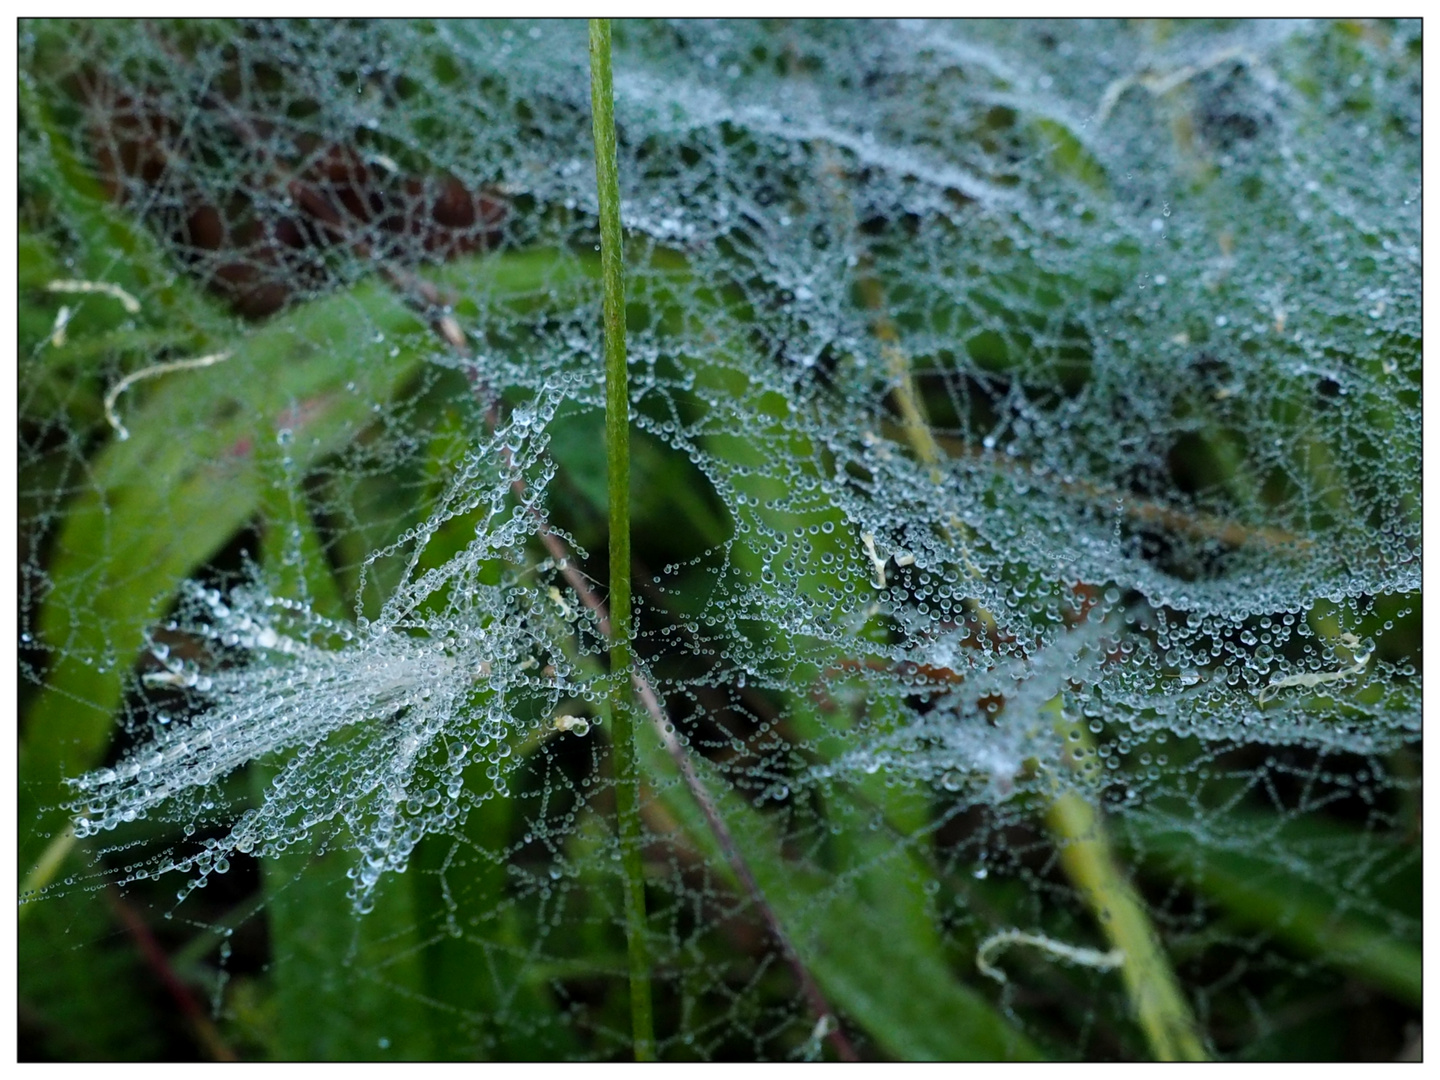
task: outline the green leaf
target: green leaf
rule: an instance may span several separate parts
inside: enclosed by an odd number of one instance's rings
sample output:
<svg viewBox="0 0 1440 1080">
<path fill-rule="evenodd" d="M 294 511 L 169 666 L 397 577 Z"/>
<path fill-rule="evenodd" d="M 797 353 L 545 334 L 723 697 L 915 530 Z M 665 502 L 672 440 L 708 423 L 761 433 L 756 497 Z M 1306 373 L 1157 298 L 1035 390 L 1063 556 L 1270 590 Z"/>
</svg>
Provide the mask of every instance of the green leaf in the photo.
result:
<svg viewBox="0 0 1440 1080">
<path fill-rule="evenodd" d="M 233 357 L 208 368 L 172 372 L 134 386 L 117 404 L 132 438 L 108 442 L 92 461 L 83 490 L 71 503 L 55 543 L 49 574 L 53 584 L 38 618 L 40 644 L 59 652 L 28 718 L 20 762 L 25 808 L 40 815 L 40 825 L 23 837 L 22 866 L 27 866 L 64 819 L 62 781 L 91 767 L 104 751 L 128 673 L 142 645 L 144 629 L 162 615 L 181 583 L 225 545 L 256 513 L 266 488 L 255 447 L 287 430 L 293 466 L 301 472 L 348 445 L 369 425 L 376 402 L 388 401 L 418 369 L 425 332 L 414 315 L 378 284 L 367 283 L 279 318 L 233 346 Z"/>
<path fill-rule="evenodd" d="M 834 877 L 785 857 L 781 837 L 764 815 L 744 803 L 727 784 L 711 774 L 708 787 L 762 891 L 804 963 L 833 1006 L 862 1027 L 884 1053 L 898 1060 L 1037 1060 L 1041 1051 L 977 992 L 957 980 L 944 961 L 937 930 L 925 907 L 923 885 L 928 873 L 908 849 L 870 830 L 865 810 L 834 801 L 832 823 L 842 826 L 836 843 L 848 857 L 848 869 Z M 652 730 L 643 729 L 639 743 L 646 775 L 657 778 L 657 796 L 683 827 L 689 842 L 735 887 L 737 883 L 720 846 Z M 692 756 L 703 779 L 712 771 Z"/>
<path fill-rule="evenodd" d="M 1422 1004 L 1422 959 L 1418 905 L 1421 865 L 1418 850 L 1399 837 L 1360 831 L 1312 814 L 1287 821 L 1253 815 L 1248 820 L 1233 810 L 1226 826 L 1226 841 L 1214 833 L 1178 826 L 1165 828 L 1163 821 L 1139 815 L 1131 824 L 1147 871 L 1185 882 L 1220 905 L 1235 922 L 1270 932 L 1287 947 L 1365 981 L 1412 1005 Z M 1328 866 L 1334 871 L 1318 881 L 1310 870 Z M 1379 893 L 1363 904 L 1356 895 Z M 1357 871 L 1369 881 L 1354 880 Z"/>
</svg>

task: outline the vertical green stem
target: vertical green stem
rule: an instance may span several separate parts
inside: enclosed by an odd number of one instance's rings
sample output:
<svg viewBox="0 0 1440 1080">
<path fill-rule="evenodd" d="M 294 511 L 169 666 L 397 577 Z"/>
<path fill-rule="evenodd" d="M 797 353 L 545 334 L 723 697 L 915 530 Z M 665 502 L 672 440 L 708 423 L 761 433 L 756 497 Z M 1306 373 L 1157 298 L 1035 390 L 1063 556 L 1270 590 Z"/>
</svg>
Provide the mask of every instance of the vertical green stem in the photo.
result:
<svg viewBox="0 0 1440 1080">
<path fill-rule="evenodd" d="M 639 774 L 631 696 L 631 622 L 629 482 L 629 407 L 626 354 L 622 237 L 611 66 L 611 31 L 609 19 L 590 20 L 591 90 L 600 223 L 606 384 L 606 436 L 608 469 L 611 650 L 611 743 L 615 770 L 618 828 L 623 864 L 634 1051 L 637 1061 L 655 1060 L 655 1051 L 649 963 L 645 939 L 646 918 L 639 809 Z"/>
</svg>

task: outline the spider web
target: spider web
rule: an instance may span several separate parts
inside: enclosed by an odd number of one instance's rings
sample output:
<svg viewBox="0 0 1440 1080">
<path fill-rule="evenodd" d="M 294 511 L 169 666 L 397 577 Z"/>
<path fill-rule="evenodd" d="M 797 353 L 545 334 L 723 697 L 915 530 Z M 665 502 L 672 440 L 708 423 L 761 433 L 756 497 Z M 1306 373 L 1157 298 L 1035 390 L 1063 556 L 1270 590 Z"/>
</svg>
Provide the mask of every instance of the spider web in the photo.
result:
<svg viewBox="0 0 1440 1080">
<path fill-rule="evenodd" d="M 684 23 L 618 23 L 615 59 L 635 441 L 633 487 L 648 933 L 662 1058 L 1143 1058 L 1184 1046 L 1232 1057 L 1375 1057 L 1405 1050 L 1420 1008 L 1420 27 L 1410 24 Z M 22 875 L 37 890 L 21 924 L 21 993 L 37 1055 L 147 1058 L 176 1038 L 205 1052 L 298 1058 L 619 1058 L 630 1052 L 620 868 L 605 706 L 605 508 L 598 246 L 585 27 L 566 23 L 25 23 L 21 25 L 19 467 Z M 148 934 L 195 1010 L 168 1036 L 153 1006 L 114 1000 Z"/>
</svg>

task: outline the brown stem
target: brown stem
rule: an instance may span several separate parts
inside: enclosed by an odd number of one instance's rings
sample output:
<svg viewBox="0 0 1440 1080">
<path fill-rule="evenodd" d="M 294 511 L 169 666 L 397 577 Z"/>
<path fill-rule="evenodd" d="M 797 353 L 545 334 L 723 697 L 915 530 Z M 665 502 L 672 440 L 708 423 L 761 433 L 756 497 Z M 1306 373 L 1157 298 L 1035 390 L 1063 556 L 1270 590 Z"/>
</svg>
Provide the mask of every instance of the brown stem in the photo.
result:
<svg viewBox="0 0 1440 1080">
<path fill-rule="evenodd" d="M 693 765 L 653 687 L 641 671 L 632 672 L 632 684 L 659 737 L 699 807 L 738 881 L 757 907 L 773 938 L 779 944 L 816 1020 L 830 1020 L 826 1036 L 842 1061 L 860 1061 L 857 1053 L 838 1023 L 838 1017 L 791 943 L 705 785 Z M 595 617 L 601 633 L 608 638 L 612 630 L 606 604 L 575 565 L 565 544 L 551 529 L 542 511 L 529 500 L 524 479 L 516 476 L 511 489 L 536 526 L 538 536 L 576 597 Z M 432 310 L 443 297 L 434 287 L 403 271 L 387 270 L 387 275 L 408 297 L 423 299 Z M 473 363 L 467 368 L 475 392 L 486 406 L 486 425 L 493 430 L 498 420 L 498 400 Z M 435 325 L 436 332 L 468 360 L 468 343 L 457 323 L 445 315 Z M 501 450 L 507 469 L 513 460 L 508 447 Z"/>
<path fill-rule="evenodd" d="M 158 979 L 190 1025 L 197 1040 L 213 1060 L 232 1062 L 239 1060 L 236 1054 L 225 1042 L 188 987 L 175 971 L 167 955 L 146 924 L 129 904 L 124 901 L 117 890 L 111 887 L 107 892 L 111 907 L 127 932 L 135 942 L 146 964 Z"/>
<path fill-rule="evenodd" d="M 632 683 L 666 750 L 674 762 L 743 889 L 751 897 L 775 940 L 779 943 L 812 1011 L 819 1018 L 836 1018 L 822 991 L 791 944 L 778 917 L 768 902 L 703 781 L 695 770 L 687 752 L 674 733 L 674 728 L 649 681 L 637 670 L 632 675 Z M 537 526 L 541 540 L 570 586 L 582 603 L 595 614 L 602 634 L 610 636 L 610 624 L 605 604 L 581 573 L 572 566 L 566 546 L 549 528 L 541 512 L 532 505 L 529 512 Z M 835 1025 L 826 1034 L 842 1061 L 859 1061 L 858 1056 L 842 1029 Z M 517 479 L 513 486 L 523 503 L 524 481 Z"/>
</svg>

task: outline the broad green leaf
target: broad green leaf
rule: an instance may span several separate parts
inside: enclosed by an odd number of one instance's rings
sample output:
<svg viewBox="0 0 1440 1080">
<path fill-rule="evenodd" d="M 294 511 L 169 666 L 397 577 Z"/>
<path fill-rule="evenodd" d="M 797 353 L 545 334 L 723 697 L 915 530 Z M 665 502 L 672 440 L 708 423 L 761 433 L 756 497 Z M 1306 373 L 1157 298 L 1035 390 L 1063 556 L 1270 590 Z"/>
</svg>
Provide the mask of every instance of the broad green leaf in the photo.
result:
<svg viewBox="0 0 1440 1080">
<path fill-rule="evenodd" d="M 1269 932 L 1290 948 L 1379 987 L 1399 999 L 1418 1006 L 1422 1001 L 1422 961 L 1419 914 L 1419 854 L 1399 836 L 1389 838 L 1349 828 L 1313 815 L 1287 821 L 1232 817 L 1226 841 L 1141 816 L 1133 825 L 1146 870 L 1182 881 L 1221 906 L 1235 923 Z M 1319 865 L 1335 868 L 1324 880 L 1316 881 L 1306 868 Z M 1381 893 L 1379 897 L 1361 903 L 1356 890 Z M 1342 883 L 1334 878 L 1347 870 L 1362 877 Z M 1401 906 L 1404 894 L 1413 900 Z"/>
<path fill-rule="evenodd" d="M 84 488 L 72 502 L 55 542 L 49 573 L 52 586 L 38 619 L 41 643 L 61 651 L 29 716 L 22 751 L 21 777 L 27 806 L 44 814 L 40 828 L 26 833 L 25 866 L 63 817 L 55 808 L 63 799 L 61 781 L 90 767 L 104 750 L 127 675 L 142 644 L 144 629 L 162 615 L 179 585 L 251 520 L 259 506 L 265 482 L 257 465 L 257 444 L 285 432 L 296 468 L 302 471 L 353 442 L 370 423 L 376 402 L 388 400 L 417 370 L 426 341 L 415 316 L 377 283 L 300 308 L 232 344 L 232 358 L 207 368 L 173 372 L 135 385 L 116 405 L 132 437 L 110 441 L 95 457 Z"/>
<path fill-rule="evenodd" d="M 798 954 L 844 1021 L 852 1018 L 887 1056 L 906 1061 L 1034 1060 L 1041 1052 L 981 995 L 957 980 L 942 958 L 934 925 L 926 913 L 921 885 L 927 874 L 907 849 L 885 843 L 881 836 L 856 837 L 869 827 L 855 808 L 840 807 L 841 845 L 850 846 L 853 865 L 834 878 L 785 857 L 780 837 L 765 816 L 746 804 L 714 772 L 692 757 L 749 867 Z M 721 847 L 652 729 L 642 729 L 639 741 L 645 774 L 655 778 L 657 796 L 685 830 L 685 841 L 699 849 L 717 872 L 738 887 Z"/>
</svg>

